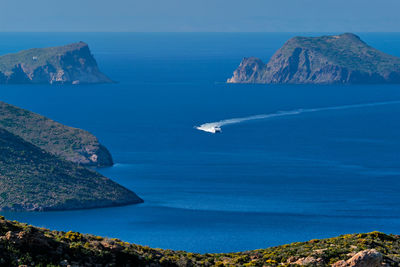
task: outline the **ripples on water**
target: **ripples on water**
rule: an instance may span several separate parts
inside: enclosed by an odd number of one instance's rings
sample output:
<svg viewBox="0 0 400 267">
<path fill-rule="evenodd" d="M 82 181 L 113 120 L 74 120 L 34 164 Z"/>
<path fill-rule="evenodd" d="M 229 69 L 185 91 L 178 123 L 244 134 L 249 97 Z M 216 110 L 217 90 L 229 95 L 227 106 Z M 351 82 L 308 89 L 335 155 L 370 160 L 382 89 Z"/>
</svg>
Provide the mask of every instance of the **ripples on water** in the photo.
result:
<svg viewBox="0 0 400 267">
<path fill-rule="evenodd" d="M 400 87 L 396 85 L 319 86 L 237 85 L 218 83 L 228 78 L 244 56 L 261 56 L 265 61 L 288 38 L 288 34 L 40 34 L 2 34 L 1 53 L 23 48 L 62 44 L 82 40 L 88 42 L 103 71 L 121 83 L 109 85 L 49 86 L 0 86 L 1 100 L 32 110 L 69 125 L 86 129 L 94 133 L 111 151 L 117 165 L 99 171 L 136 192 L 145 200 L 144 204 L 124 207 L 64 212 L 28 213 L 6 213 L 7 217 L 36 225 L 62 230 L 73 230 L 120 238 L 125 240 L 149 246 L 202 252 L 239 251 L 316 238 L 328 237 L 348 233 L 378 230 L 396 234 L 400 228 L 400 196 L 397 189 L 400 185 L 399 173 L 400 127 L 397 118 L 400 113 Z M 400 46 L 390 45 L 382 40 L 391 40 L 391 45 L 400 42 L 400 34 L 366 34 L 360 36 L 372 45 L 400 57 Z M 208 121 L 217 122 L 217 126 L 226 128 L 222 134 L 212 135 L 197 130 L 192 127 Z M 291 116 L 285 116 L 281 111 L 287 110 Z M 267 114 L 262 117 L 251 117 L 255 114 Z M 223 118 L 240 118 L 225 122 Z M 249 117 L 260 121 L 245 121 Z M 239 121 L 243 124 L 225 124 Z"/>
</svg>

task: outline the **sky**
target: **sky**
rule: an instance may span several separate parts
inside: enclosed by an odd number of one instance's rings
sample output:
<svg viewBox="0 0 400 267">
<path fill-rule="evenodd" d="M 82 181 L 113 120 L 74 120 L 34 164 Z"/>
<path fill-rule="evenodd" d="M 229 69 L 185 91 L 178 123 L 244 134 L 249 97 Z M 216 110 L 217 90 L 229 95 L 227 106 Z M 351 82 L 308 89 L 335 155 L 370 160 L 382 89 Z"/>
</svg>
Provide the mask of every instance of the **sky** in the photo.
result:
<svg viewBox="0 0 400 267">
<path fill-rule="evenodd" d="M 0 32 L 7 32 L 140 32 L 400 32 L 400 0 L 0 0 Z"/>
</svg>

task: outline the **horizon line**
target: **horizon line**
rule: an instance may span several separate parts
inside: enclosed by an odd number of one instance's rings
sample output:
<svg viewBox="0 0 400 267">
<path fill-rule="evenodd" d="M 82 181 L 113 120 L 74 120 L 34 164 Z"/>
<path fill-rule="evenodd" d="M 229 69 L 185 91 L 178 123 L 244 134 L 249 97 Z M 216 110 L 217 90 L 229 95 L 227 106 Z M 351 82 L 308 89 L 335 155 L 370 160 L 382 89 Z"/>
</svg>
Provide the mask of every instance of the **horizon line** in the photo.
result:
<svg viewBox="0 0 400 267">
<path fill-rule="evenodd" d="M 312 34 L 317 33 L 370 33 L 400 33 L 400 31 L 0 31 L 0 33 L 216 33 L 214 34 L 221 33 L 229 33 L 227 34 L 242 33 L 286 33 L 290 34 L 293 33 L 308 33 Z"/>
</svg>

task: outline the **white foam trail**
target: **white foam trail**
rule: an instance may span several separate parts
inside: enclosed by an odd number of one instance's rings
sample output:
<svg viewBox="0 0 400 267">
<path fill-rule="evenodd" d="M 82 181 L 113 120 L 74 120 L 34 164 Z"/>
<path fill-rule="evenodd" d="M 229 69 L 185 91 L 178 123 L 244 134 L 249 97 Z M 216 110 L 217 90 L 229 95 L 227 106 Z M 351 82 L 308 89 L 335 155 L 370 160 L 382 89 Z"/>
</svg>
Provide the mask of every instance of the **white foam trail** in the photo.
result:
<svg viewBox="0 0 400 267">
<path fill-rule="evenodd" d="M 221 132 L 221 127 L 226 125 L 239 123 L 252 120 L 266 119 L 276 117 L 291 116 L 306 113 L 333 110 L 338 110 L 358 108 L 396 104 L 400 104 L 400 101 L 390 101 L 386 102 L 381 102 L 360 104 L 329 107 L 309 109 L 298 109 L 290 111 L 280 111 L 275 113 L 255 115 L 247 117 L 237 118 L 228 119 L 215 122 L 207 123 L 195 127 L 196 129 L 210 133 L 214 133 Z"/>
</svg>

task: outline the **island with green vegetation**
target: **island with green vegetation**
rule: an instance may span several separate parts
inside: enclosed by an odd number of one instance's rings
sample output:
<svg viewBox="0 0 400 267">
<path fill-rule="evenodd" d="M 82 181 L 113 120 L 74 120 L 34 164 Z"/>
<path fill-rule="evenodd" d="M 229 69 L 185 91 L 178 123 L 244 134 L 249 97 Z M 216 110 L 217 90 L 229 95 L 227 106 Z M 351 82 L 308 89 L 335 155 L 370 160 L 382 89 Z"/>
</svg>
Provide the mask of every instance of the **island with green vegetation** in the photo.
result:
<svg viewBox="0 0 400 267">
<path fill-rule="evenodd" d="M 226 82 L 231 83 L 292 84 L 353 84 L 364 83 L 368 84 L 389 83 L 400 83 L 400 58 L 382 52 L 368 45 L 357 36 L 349 33 L 339 35 L 315 37 L 294 37 L 289 40 L 275 53 L 266 65 L 261 59 L 254 57 L 244 58 L 239 67 L 235 70 L 233 76 Z"/>
<path fill-rule="evenodd" d="M 239 266 L 319 266 L 346 267 L 367 267 L 400 266 L 400 235 L 389 235 L 379 232 L 356 234 L 348 234 L 337 237 L 325 239 L 316 239 L 305 242 L 299 242 L 273 247 L 242 252 L 228 253 L 212 253 L 202 254 L 164 249 L 157 249 L 125 242 L 118 239 L 103 237 L 75 232 L 52 231 L 44 228 L 39 228 L 23 223 L 7 220 L 0 215 L 0 266 L 7 266 L 143 266 L 214 266 L 218 267 Z"/>
<path fill-rule="evenodd" d="M 100 71 L 96 61 L 91 52 L 88 45 L 84 42 L 80 42 L 58 47 L 42 48 L 36 48 L 22 51 L 17 53 L 0 56 L 0 84 L 65 84 L 112 83 L 113 81 Z"/>
<path fill-rule="evenodd" d="M 0 127 L 5 129 L 10 132 L 54 155 L 59 156 L 66 160 L 78 163 L 81 165 L 101 167 L 113 165 L 112 157 L 109 151 L 100 143 L 96 137 L 87 131 L 67 126 L 35 113 L 0 101 Z"/>
<path fill-rule="evenodd" d="M 59 210 L 82 209 L 134 204 L 144 202 L 135 193 L 94 171 L 56 156 L 13 134 L 4 129 L 0 128 L 0 210 L 17 211 L 40 211 Z"/>
</svg>

